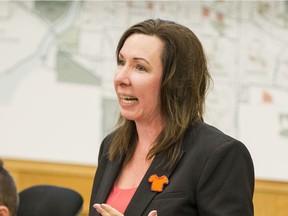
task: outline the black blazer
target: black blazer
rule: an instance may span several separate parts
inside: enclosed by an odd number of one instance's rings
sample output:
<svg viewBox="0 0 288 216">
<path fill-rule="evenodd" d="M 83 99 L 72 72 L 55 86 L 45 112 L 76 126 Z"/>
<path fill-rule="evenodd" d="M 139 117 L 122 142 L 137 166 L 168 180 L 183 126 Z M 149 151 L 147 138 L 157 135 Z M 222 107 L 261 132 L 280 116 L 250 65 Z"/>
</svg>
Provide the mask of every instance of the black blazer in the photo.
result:
<svg viewBox="0 0 288 216">
<path fill-rule="evenodd" d="M 172 169 L 168 170 L 164 170 L 159 164 L 163 161 L 165 155 L 162 153 L 156 156 L 135 193 L 125 212 L 124 216 L 147 216 L 151 210 L 157 210 L 159 216 L 253 216 L 253 205 L 252 201 L 254 189 L 254 171 L 252 159 L 246 147 L 239 141 L 223 133 L 217 129 L 207 124 L 200 122 L 188 129 L 184 137 L 183 152 L 180 158 Z M 106 200 L 121 168 L 122 164 L 121 160 L 108 161 L 106 154 L 108 150 L 112 135 L 108 135 L 103 141 L 100 148 L 98 166 L 95 177 L 91 196 L 89 216 L 97 216 L 100 214 L 91 206 L 95 203 L 105 203 Z M 164 186 L 163 192 L 157 192 L 151 191 L 151 184 L 148 180 L 153 173 L 159 176 L 166 175 L 169 180 L 169 184 Z"/>
</svg>

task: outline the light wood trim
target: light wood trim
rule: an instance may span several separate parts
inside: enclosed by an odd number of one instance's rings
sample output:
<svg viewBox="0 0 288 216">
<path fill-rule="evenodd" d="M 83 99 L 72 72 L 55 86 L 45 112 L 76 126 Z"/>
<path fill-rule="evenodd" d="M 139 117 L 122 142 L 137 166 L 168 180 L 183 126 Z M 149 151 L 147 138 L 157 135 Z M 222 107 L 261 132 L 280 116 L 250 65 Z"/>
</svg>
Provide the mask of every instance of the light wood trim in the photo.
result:
<svg viewBox="0 0 288 216">
<path fill-rule="evenodd" d="M 278 194 L 288 195 L 288 182 L 279 181 L 263 180 L 257 180 L 255 183 L 255 192 L 260 193 Z"/>
<path fill-rule="evenodd" d="M 75 164 L 54 163 L 50 162 L 37 161 L 2 158 L 4 162 L 4 165 L 14 178 L 17 185 L 18 192 L 22 190 L 33 185 L 40 184 L 49 184 L 67 187 L 75 190 L 79 192 L 82 196 L 84 200 L 81 216 L 85 216 L 88 215 L 90 198 L 91 191 L 94 175 L 96 170 L 96 166 L 81 165 Z"/>
<path fill-rule="evenodd" d="M 15 179 L 19 191 L 36 184 L 50 184 L 68 187 L 78 191 L 83 196 L 84 202 L 83 209 L 80 216 L 88 216 L 88 211 L 91 191 L 94 175 L 96 170 L 96 166 L 72 164 L 56 163 L 39 161 L 23 160 L 3 158 L 4 166 L 8 169 Z M 274 181 L 270 181 L 257 179 L 255 182 L 254 204 L 255 216 L 288 216 L 288 182 Z"/>
<path fill-rule="evenodd" d="M 274 181 L 261 180 L 257 180 L 255 183 L 254 204 L 255 212 L 255 216 L 287 216 L 288 214 L 288 182 Z"/>
</svg>

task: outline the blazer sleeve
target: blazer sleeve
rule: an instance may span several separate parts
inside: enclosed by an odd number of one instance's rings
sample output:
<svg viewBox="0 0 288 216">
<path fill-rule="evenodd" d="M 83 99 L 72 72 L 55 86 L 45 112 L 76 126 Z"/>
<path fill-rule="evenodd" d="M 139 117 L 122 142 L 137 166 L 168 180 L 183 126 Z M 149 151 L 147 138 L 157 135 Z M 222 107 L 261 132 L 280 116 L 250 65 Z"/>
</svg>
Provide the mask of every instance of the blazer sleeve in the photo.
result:
<svg viewBox="0 0 288 216">
<path fill-rule="evenodd" d="M 254 216 L 253 207 L 254 177 L 254 169 L 251 157 L 245 145 L 236 140 L 229 140 L 228 142 L 216 148 L 206 162 L 199 181 L 196 192 L 196 197 L 198 205 L 199 215 L 208 216 Z"/>
<path fill-rule="evenodd" d="M 89 215 L 94 215 L 94 214 L 96 211 L 93 207 L 95 196 L 97 193 L 99 189 L 99 186 L 102 180 L 103 175 L 108 161 L 107 157 L 108 145 L 109 144 L 111 140 L 111 136 L 107 136 L 102 142 L 99 150 L 98 157 L 98 164 L 96 172 L 94 178 L 91 194 L 90 198 Z"/>
</svg>

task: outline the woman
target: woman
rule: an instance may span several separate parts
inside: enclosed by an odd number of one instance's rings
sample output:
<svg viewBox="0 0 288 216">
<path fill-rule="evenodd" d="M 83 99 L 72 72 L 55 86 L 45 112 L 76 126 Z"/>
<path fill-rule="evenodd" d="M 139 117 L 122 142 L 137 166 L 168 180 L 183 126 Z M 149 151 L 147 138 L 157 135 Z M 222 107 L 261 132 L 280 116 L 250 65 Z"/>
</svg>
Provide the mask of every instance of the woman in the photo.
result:
<svg viewBox="0 0 288 216">
<path fill-rule="evenodd" d="M 112 215 L 139 216 L 155 215 L 166 216 L 174 215 L 189 216 L 244 216 L 253 215 L 253 205 L 252 200 L 254 188 L 254 173 L 252 159 L 247 149 L 243 144 L 204 122 L 203 117 L 205 97 L 209 85 L 210 77 L 207 68 L 206 58 L 201 43 L 191 30 L 186 27 L 173 22 L 156 19 L 151 19 L 139 23 L 131 27 L 122 35 L 116 51 L 118 67 L 114 80 L 114 85 L 121 109 L 121 114 L 118 128 L 104 139 L 100 148 L 98 165 L 91 196 L 89 216 L 96 215 L 108 216 Z"/>
</svg>

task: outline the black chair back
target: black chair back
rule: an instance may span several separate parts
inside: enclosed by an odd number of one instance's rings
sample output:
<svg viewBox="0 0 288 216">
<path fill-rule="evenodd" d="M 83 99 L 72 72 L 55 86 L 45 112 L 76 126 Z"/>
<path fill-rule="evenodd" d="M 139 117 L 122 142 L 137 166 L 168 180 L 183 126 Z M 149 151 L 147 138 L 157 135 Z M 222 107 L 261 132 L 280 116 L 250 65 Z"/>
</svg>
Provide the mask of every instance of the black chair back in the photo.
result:
<svg viewBox="0 0 288 216">
<path fill-rule="evenodd" d="M 18 216 L 74 216 L 79 214 L 82 208 L 83 203 L 83 199 L 81 195 L 76 191 L 68 188 L 51 185 L 36 185 L 23 190 L 19 194 L 19 201 Z"/>
</svg>

